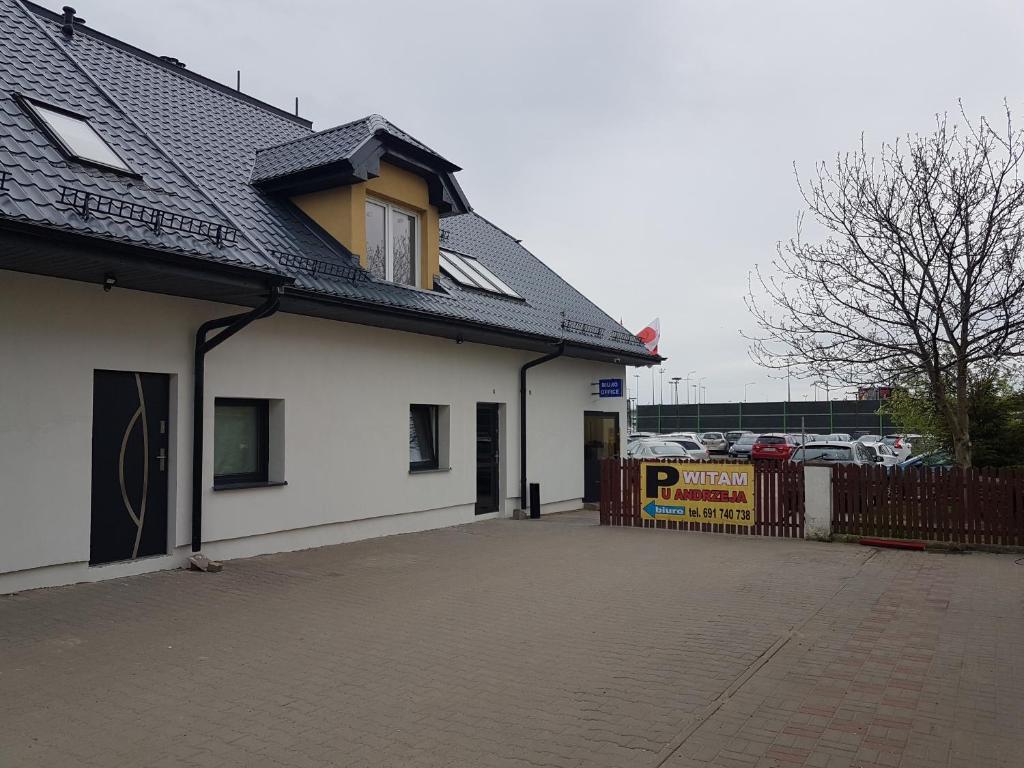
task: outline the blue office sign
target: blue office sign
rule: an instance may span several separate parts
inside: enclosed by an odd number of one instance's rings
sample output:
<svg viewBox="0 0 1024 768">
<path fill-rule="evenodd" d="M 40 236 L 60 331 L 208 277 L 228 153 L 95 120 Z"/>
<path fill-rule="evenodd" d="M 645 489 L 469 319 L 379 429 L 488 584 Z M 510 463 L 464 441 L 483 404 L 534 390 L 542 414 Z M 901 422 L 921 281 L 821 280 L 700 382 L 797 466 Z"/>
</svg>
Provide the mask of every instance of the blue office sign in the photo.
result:
<svg viewBox="0 0 1024 768">
<path fill-rule="evenodd" d="M 623 379 L 615 378 L 610 379 L 599 379 L 599 396 L 602 398 L 618 398 L 623 396 Z"/>
</svg>

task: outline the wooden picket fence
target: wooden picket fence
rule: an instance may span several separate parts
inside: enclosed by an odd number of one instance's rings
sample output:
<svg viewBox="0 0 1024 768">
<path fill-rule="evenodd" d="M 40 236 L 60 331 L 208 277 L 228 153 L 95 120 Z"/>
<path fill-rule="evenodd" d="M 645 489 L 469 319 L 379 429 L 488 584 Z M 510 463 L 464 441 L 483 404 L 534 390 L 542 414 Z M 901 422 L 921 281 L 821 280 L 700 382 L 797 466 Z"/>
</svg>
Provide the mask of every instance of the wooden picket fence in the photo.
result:
<svg viewBox="0 0 1024 768">
<path fill-rule="evenodd" d="M 759 462 L 755 464 L 755 505 L 756 523 L 752 526 L 667 520 L 651 520 L 642 516 L 641 509 L 647 500 L 641 499 L 640 476 L 640 459 L 602 459 L 601 466 L 600 521 L 601 525 L 653 528 L 739 534 L 802 538 L 804 534 L 804 478 L 802 466 L 788 462 Z M 702 462 L 726 465 L 738 463 L 733 460 Z M 686 464 L 690 462 L 668 460 L 663 463 Z"/>
<path fill-rule="evenodd" d="M 955 469 L 945 471 L 923 468 L 887 471 L 881 466 L 840 465 L 833 468 L 832 528 L 835 533 L 852 535 L 974 544 L 1024 546 L 1024 471 L 1013 469 Z"/>
</svg>

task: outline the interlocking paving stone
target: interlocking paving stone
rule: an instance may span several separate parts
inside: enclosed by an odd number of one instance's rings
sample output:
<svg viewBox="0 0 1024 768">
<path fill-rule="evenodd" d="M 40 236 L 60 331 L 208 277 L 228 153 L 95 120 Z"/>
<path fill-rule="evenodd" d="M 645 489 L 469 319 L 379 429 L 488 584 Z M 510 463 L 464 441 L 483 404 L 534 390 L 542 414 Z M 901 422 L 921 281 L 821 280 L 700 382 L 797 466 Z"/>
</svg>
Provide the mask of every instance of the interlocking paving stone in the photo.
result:
<svg viewBox="0 0 1024 768">
<path fill-rule="evenodd" d="M 1024 755 L 1023 567 L 1004 554 L 936 555 L 782 539 L 601 528 L 590 511 L 530 521 L 489 521 L 449 529 L 230 562 L 220 575 L 177 571 L 0 597 L 0 766 L 111 766 L 658 766 L 1020 766 Z"/>
</svg>

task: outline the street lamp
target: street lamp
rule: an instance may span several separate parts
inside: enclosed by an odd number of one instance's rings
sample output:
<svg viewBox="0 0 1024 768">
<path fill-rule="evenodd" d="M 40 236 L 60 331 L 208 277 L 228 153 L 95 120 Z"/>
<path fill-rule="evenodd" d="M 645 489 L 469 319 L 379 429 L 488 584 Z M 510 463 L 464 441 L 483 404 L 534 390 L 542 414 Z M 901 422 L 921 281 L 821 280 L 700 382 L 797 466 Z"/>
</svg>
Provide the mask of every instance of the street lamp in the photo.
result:
<svg viewBox="0 0 1024 768">
<path fill-rule="evenodd" d="M 682 379 L 682 377 L 676 376 L 671 379 L 674 392 L 674 404 L 677 405 L 679 404 L 678 391 L 679 383 Z"/>
<path fill-rule="evenodd" d="M 749 382 L 745 384 L 744 385 L 744 402 L 747 402 L 748 396 L 747 398 L 747 393 L 749 386 L 754 386 L 758 382 Z"/>
<path fill-rule="evenodd" d="M 702 382 L 706 381 L 708 377 L 707 376 L 698 378 L 698 387 L 699 385 L 698 394 L 698 403 L 700 402 L 699 397 L 700 391 L 702 390 L 706 392 L 706 387 L 701 384 Z M 705 401 L 706 403 L 706 398 Z"/>
<path fill-rule="evenodd" d="M 687 373 L 685 377 L 686 387 L 685 387 L 687 399 L 687 404 L 691 403 L 690 402 L 690 398 L 689 394 L 690 384 L 689 384 L 692 374 L 696 373 L 696 369 Z"/>
</svg>

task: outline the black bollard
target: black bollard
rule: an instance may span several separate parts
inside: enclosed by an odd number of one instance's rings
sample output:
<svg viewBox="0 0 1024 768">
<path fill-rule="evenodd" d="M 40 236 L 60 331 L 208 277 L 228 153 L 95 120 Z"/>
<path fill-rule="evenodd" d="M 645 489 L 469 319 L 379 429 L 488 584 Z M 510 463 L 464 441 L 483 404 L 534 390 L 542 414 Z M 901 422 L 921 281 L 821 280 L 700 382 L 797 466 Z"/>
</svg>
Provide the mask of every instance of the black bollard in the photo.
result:
<svg viewBox="0 0 1024 768">
<path fill-rule="evenodd" d="M 541 507 L 540 500 L 540 487 L 539 483 L 530 483 L 529 488 L 530 516 L 531 519 L 540 519 L 541 514 L 540 511 Z"/>
</svg>

